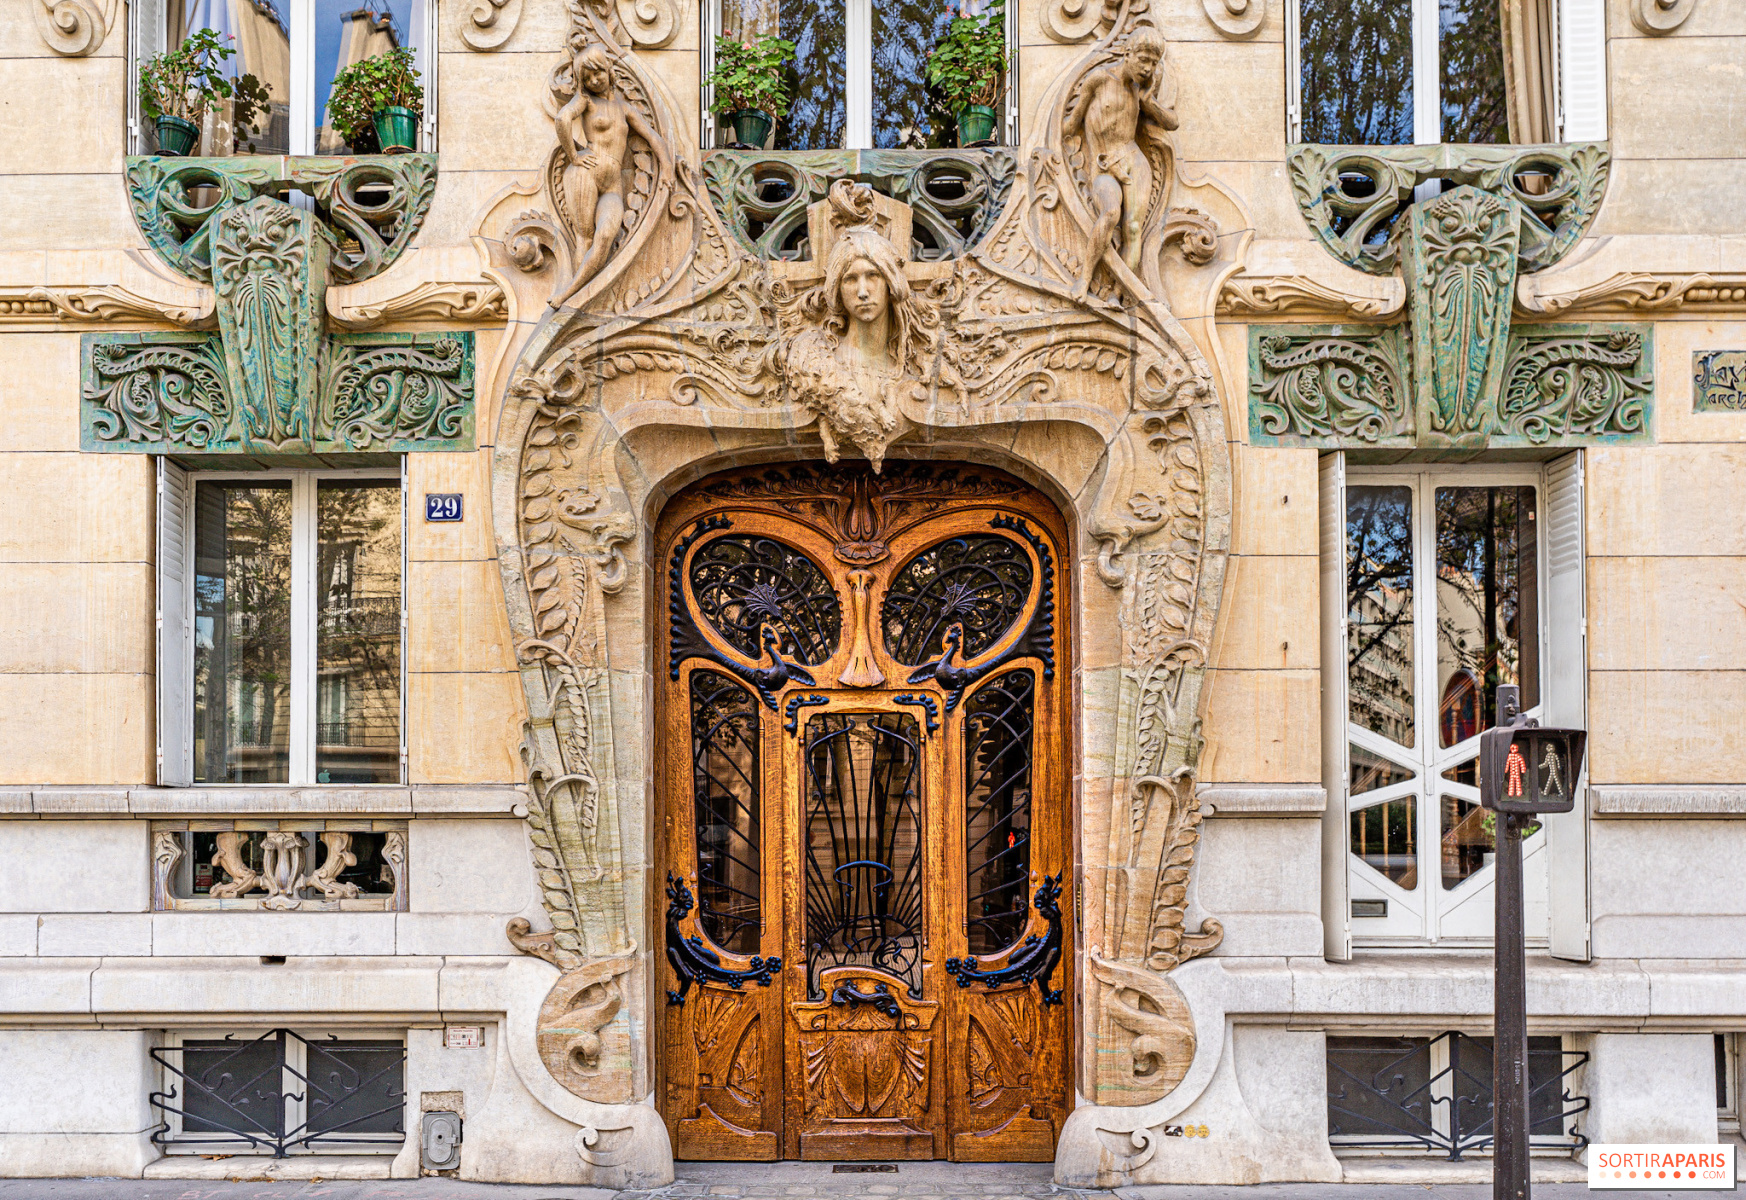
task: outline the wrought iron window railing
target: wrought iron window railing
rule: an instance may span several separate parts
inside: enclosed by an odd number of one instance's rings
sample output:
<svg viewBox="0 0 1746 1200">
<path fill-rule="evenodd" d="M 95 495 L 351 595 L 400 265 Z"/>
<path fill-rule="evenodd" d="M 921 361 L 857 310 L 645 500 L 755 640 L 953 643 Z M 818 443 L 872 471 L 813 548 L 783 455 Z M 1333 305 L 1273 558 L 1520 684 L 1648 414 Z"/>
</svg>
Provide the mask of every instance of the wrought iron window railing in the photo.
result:
<svg viewBox="0 0 1746 1200">
<path fill-rule="evenodd" d="M 1461 1161 L 1465 1153 L 1490 1150 L 1493 1141 L 1492 1040 L 1451 1031 L 1430 1038 L 1381 1036 L 1327 1038 L 1329 1137 L 1337 1149 L 1419 1149 L 1447 1153 L 1448 1161 Z M 1529 1129 L 1532 1148 L 1574 1150 L 1588 1144 L 1572 1120 L 1590 1107 L 1589 1097 L 1573 1095 L 1564 1084 L 1589 1059 L 1586 1052 L 1564 1050 L 1558 1037 L 1529 1038 Z"/>
<path fill-rule="evenodd" d="M 150 1139 L 166 1151 L 260 1152 L 280 1159 L 292 1153 L 316 1153 L 394 1147 L 404 1142 L 405 1096 L 404 1080 L 405 1046 L 400 1040 L 310 1039 L 282 1027 L 251 1038 L 191 1039 L 149 1051 L 153 1060 L 163 1068 L 163 1085 L 148 1098 L 161 1118 Z"/>
</svg>

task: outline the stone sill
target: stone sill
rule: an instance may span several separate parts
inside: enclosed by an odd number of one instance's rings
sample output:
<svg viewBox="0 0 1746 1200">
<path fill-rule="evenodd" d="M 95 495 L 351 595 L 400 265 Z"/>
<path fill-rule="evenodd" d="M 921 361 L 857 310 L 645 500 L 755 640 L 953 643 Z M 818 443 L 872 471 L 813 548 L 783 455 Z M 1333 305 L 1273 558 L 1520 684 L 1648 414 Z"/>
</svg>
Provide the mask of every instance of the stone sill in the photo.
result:
<svg viewBox="0 0 1746 1200">
<path fill-rule="evenodd" d="M 1202 803 L 1204 816 L 1241 817 L 1297 817 L 1318 815 L 1326 810 L 1326 791 L 1322 786 L 1313 784 L 1277 784 L 1215 783 L 1198 785 L 1196 792 Z"/>
<path fill-rule="evenodd" d="M 157 787 L 84 787 L 0 788 L 0 818 L 219 815 L 308 815 L 353 814 L 417 816 L 525 816 L 526 791 L 518 785 L 329 786 L 241 786 L 177 788 Z"/>
<path fill-rule="evenodd" d="M 1460 1162 L 1424 1155 L 1393 1155 L 1368 1151 L 1342 1151 L 1336 1147 L 1335 1154 L 1342 1168 L 1342 1182 L 1346 1184 L 1388 1184 L 1430 1186 L 1457 1184 L 1491 1184 L 1493 1175 L 1491 1156 L 1471 1156 Z M 1535 1151 L 1531 1157 L 1531 1174 L 1533 1183 L 1587 1183 L 1587 1169 L 1567 1152 Z"/>
<path fill-rule="evenodd" d="M 168 1154 L 144 1167 L 144 1179 L 185 1179 L 211 1181 L 256 1182 L 282 1180 L 388 1180 L 395 1156 L 403 1147 L 395 1146 L 377 1154 L 325 1155 L 300 1153 L 280 1160 L 264 1155 L 239 1154 L 209 1159 L 198 1154 L 182 1153 Z"/>
<path fill-rule="evenodd" d="M 1590 785 L 1591 813 L 1596 818 L 1667 817 L 1702 818 L 1746 818 L 1746 785 L 1616 785 Z"/>
</svg>

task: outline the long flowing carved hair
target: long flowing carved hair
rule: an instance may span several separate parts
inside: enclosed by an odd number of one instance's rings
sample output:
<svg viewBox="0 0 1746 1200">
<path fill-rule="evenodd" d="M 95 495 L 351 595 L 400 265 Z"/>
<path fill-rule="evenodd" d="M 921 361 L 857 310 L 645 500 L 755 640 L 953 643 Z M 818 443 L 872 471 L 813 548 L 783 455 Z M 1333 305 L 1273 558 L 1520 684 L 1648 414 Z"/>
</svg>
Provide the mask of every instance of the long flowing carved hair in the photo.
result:
<svg viewBox="0 0 1746 1200">
<path fill-rule="evenodd" d="M 843 232 L 825 259 L 825 280 L 804 302 L 809 313 L 839 338 L 846 333 L 850 318 L 841 295 L 842 282 L 853 262 L 863 258 L 870 262 L 885 280 L 890 300 L 892 318 L 888 347 L 898 368 L 920 375 L 942 343 L 942 316 L 937 302 L 912 292 L 904 270 L 904 260 L 892 243 L 870 226 L 854 226 Z"/>
</svg>

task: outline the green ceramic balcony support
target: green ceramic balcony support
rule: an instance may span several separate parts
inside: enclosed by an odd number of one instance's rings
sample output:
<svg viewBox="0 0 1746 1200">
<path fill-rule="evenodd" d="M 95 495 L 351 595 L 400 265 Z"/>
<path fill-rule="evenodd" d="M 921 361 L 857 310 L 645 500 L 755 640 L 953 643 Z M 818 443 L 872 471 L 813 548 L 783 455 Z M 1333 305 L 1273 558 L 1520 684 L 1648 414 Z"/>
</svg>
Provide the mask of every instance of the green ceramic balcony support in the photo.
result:
<svg viewBox="0 0 1746 1200">
<path fill-rule="evenodd" d="M 1653 360 L 1651 326 L 1512 324 L 1517 277 L 1553 266 L 1578 242 L 1598 211 L 1611 161 L 1604 143 L 1542 146 L 1294 147 L 1288 161 L 1294 192 L 1307 223 L 1328 252 L 1350 267 L 1380 276 L 1400 271 L 1408 288 L 1405 326 L 1251 326 L 1250 433 L 1256 443 L 1462 455 L 1491 447 L 1534 449 L 1649 439 Z M 1418 188 L 1439 179 L 1448 189 L 1419 201 Z"/>
<path fill-rule="evenodd" d="M 328 335 L 324 297 L 330 284 L 356 282 L 384 272 L 414 240 L 435 191 L 436 161 L 432 154 L 354 158 L 323 157 L 175 159 L 129 158 L 127 177 L 136 220 L 151 247 L 172 270 L 215 287 L 218 332 L 86 334 L 82 341 L 82 447 L 88 450 L 177 454 L 272 456 L 473 449 L 473 339 L 470 333 Z M 289 203 L 292 190 L 306 193 L 308 204 Z"/>
</svg>

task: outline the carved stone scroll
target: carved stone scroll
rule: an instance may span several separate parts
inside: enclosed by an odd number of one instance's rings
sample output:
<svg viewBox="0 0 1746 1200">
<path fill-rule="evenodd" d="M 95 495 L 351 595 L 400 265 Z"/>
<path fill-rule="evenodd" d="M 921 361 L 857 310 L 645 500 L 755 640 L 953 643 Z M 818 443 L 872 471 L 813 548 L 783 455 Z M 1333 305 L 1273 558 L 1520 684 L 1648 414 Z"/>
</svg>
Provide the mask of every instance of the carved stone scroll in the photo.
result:
<svg viewBox="0 0 1746 1200">
<path fill-rule="evenodd" d="M 521 14 L 523 0 L 478 0 L 461 6 L 457 26 L 462 41 L 471 49 L 478 51 L 492 51 L 503 45 L 514 32 Z"/>
<path fill-rule="evenodd" d="M 1661 36 L 1672 32 L 1685 23 L 1697 6 L 1698 0 L 1630 0 L 1630 13 L 1633 24 L 1641 31 L 1652 36 Z"/>
<path fill-rule="evenodd" d="M 1225 37 L 1239 40 L 1254 36 L 1266 18 L 1267 0 L 1201 0 L 1208 19 Z"/>
<path fill-rule="evenodd" d="M 39 33 L 47 46 L 55 53 L 70 57 L 88 56 L 102 46 L 109 30 L 113 27 L 116 15 L 116 0 L 24 0 L 30 7 Z"/>
<path fill-rule="evenodd" d="M 1198 1046 L 1193 1021 L 1186 999 L 1168 976 L 1091 956 L 1088 966 L 1095 983 L 1089 997 L 1096 1048 L 1096 1096 L 1099 1103 L 1123 1106 L 1147 1104 L 1164 1097 L 1185 1078 Z"/>
</svg>

